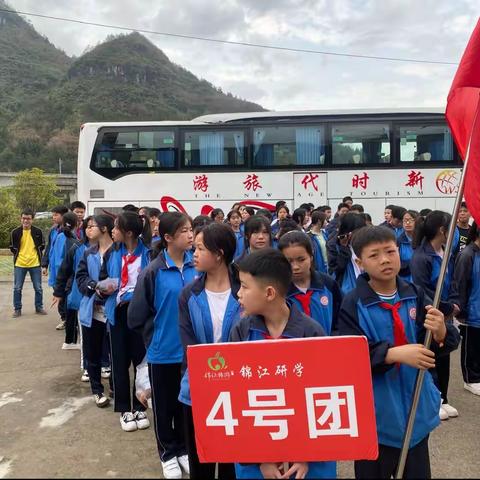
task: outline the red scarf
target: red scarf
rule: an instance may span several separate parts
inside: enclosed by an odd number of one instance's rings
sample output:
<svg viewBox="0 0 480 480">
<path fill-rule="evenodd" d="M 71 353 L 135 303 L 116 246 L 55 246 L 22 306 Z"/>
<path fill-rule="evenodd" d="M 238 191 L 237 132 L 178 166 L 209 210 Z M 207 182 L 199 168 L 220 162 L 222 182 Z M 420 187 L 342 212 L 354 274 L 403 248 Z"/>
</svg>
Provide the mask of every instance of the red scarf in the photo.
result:
<svg viewBox="0 0 480 480">
<path fill-rule="evenodd" d="M 409 343 L 406 334 L 404 325 L 399 313 L 399 309 L 401 305 L 401 300 L 393 305 L 385 302 L 380 303 L 379 306 L 384 309 L 391 311 L 393 319 L 394 345 L 395 346 L 401 346 Z"/>
<path fill-rule="evenodd" d="M 133 263 L 139 257 L 132 254 L 130 255 L 124 255 L 122 256 L 122 260 L 121 281 L 121 287 L 119 288 L 123 288 L 127 285 L 128 281 L 128 266 Z"/>
<path fill-rule="evenodd" d="M 311 298 L 314 292 L 314 290 L 310 290 L 305 293 L 299 293 L 294 296 L 294 298 L 298 300 L 300 303 L 304 312 L 307 316 L 311 316 L 311 311 L 310 306 Z"/>
</svg>

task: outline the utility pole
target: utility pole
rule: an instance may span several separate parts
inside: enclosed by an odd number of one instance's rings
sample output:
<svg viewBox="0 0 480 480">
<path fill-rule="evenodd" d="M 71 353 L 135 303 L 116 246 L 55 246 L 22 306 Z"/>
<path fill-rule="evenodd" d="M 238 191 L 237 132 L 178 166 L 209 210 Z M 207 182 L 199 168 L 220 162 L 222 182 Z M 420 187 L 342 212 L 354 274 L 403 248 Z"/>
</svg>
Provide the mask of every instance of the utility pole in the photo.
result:
<svg viewBox="0 0 480 480">
<path fill-rule="evenodd" d="M 59 173 L 61 176 L 62 172 L 62 159 L 60 158 L 59 157 L 58 162 Z"/>
</svg>

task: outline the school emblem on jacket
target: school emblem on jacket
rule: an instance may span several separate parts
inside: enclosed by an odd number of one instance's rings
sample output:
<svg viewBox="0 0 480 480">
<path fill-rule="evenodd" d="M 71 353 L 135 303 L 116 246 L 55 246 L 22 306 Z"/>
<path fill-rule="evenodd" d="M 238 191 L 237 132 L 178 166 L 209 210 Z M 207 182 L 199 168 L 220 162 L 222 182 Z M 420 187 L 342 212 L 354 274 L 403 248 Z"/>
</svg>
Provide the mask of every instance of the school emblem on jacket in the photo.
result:
<svg viewBox="0 0 480 480">
<path fill-rule="evenodd" d="M 325 295 L 321 297 L 320 301 L 323 306 L 328 306 L 329 302 L 329 300 L 327 296 Z"/>
<path fill-rule="evenodd" d="M 412 320 L 416 320 L 416 309 L 415 307 L 411 307 L 409 311 L 409 315 Z"/>
</svg>

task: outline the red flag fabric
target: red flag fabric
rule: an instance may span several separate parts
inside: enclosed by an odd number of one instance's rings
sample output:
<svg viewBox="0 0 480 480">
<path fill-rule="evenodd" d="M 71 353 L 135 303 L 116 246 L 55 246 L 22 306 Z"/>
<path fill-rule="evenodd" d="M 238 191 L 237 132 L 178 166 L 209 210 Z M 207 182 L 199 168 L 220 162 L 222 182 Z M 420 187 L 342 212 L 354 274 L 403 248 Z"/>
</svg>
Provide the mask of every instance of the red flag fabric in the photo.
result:
<svg viewBox="0 0 480 480">
<path fill-rule="evenodd" d="M 479 107 L 480 83 L 480 19 L 472 34 L 462 57 L 447 98 L 446 117 L 458 150 L 463 160 L 465 159 L 469 143 L 470 141 L 470 156 L 465 177 L 465 185 L 464 194 L 466 202 L 476 222 L 480 224 L 480 187 L 479 183 L 480 175 L 480 121 L 478 121 L 477 111 Z"/>
</svg>

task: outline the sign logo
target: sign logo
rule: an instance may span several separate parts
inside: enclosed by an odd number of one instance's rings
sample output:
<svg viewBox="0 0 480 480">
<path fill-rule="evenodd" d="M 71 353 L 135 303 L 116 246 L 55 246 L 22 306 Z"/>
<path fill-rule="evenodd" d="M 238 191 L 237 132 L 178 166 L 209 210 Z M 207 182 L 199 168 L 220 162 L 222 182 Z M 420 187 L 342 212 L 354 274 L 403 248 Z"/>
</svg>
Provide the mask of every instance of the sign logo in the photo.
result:
<svg viewBox="0 0 480 480">
<path fill-rule="evenodd" d="M 436 186 L 437 190 L 443 194 L 448 195 L 456 194 L 458 191 L 459 176 L 459 172 L 451 169 L 447 169 L 442 171 L 437 175 L 436 180 Z"/>
<path fill-rule="evenodd" d="M 212 357 L 208 358 L 208 367 L 213 371 L 217 371 L 226 369 L 227 367 L 225 360 L 220 354 L 220 352 L 218 352 Z"/>
</svg>

